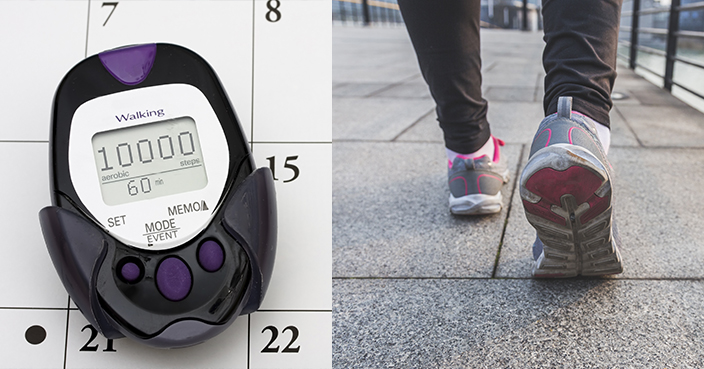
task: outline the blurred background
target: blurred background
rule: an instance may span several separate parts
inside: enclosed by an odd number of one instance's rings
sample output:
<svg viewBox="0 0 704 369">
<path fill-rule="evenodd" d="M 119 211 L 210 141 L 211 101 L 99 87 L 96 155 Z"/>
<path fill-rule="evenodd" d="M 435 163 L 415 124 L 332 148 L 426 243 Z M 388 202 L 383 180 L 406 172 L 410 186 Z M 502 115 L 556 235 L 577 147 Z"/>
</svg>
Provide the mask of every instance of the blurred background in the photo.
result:
<svg viewBox="0 0 704 369">
<path fill-rule="evenodd" d="M 669 91 L 675 96 L 704 113 L 704 0 L 624 0 L 620 27 L 618 57 L 637 73 L 653 83 Z M 332 0 L 332 25 L 358 27 L 403 27 L 403 19 L 396 0 Z M 519 29 L 530 31 L 542 30 L 542 20 L 539 0 L 512 1 L 508 0 L 483 0 L 481 8 L 481 25 L 486 28 Z"/>
</svg>

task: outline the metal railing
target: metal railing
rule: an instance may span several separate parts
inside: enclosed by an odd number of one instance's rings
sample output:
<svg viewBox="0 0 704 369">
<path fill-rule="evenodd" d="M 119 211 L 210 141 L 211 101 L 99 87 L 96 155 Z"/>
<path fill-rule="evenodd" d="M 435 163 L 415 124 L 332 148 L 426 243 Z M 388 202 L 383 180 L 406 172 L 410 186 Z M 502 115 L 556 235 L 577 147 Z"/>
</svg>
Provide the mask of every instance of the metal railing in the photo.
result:
<svg viewBox="0 0 704 369">
<path fill-rule="evenodd" d="M 621 32 L 630 32 L 630 41 L 620 39 L 618 44 L 628 47 L 629 51 L 628 57 L 619 52 L 618 56 L 628 61 L 630 69 L 640 68 L 663 79 L 663 88 L 671 92 L 674 85 L 704 100 L 704 91 L 696 91 L 689 87 L 677 82 L 673 79 L 676 62 L 683 63 L 701 69 L 704 76 L 704 63 L 694 59 L 678 55 L 678 42 L 683 39 L 695 39 L 704 41 L 704 32 L 698 31 L 680 30 L 680 23 L 681 13 L 704 10 L 704 1 L 696 2 L 682 5 L 680 0 L 671 0 L 669 7 L 641 9 L 641 0 L 632 0 L 633 6 L 632 10 L 625 10 L 621 12 L 622 17 L 631 17 L 631 26 L 621 25 Z M 641 16 L 661 14 L 667 12 L 667 28 L 647 27 L 640 26 Z M 638 52 L 665 58 L 664 73 L 656 71 L 651 67 L 638 61 Z M 639 34 L 657 35 L 659 37 L 664 37 L 666 42 L 664 50 L 639 44 Z M 698 87 L 704 89 L 704 85 Z M 704 11 L 700 12 L 704 16 Z"/>
<path fill-rule="evenodd" d="M 367 26 L 371 24 L 401 25 L 403 20 L 396 0 L 332 0 L 332 20 L 345 23 L 361 24 Z"/>
</svg>

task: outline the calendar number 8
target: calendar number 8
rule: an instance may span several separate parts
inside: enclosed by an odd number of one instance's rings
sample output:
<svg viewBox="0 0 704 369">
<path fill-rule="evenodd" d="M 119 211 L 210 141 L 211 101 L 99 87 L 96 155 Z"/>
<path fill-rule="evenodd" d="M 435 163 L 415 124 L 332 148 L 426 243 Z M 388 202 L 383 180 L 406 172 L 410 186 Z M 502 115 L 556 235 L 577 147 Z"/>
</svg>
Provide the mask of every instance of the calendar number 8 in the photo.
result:
<svg viewBox="0 0 704 369">
<path fill-rule="evenodd" d="M 265 17 L 269 22 L 276 22 L 280 20 L 281 18 L 281 14 L 279 10 L 278 9 L 281 5 L 279 0 L 268 0 L 266 5 L 269 10 L 266 14 Z"/>
</svg>

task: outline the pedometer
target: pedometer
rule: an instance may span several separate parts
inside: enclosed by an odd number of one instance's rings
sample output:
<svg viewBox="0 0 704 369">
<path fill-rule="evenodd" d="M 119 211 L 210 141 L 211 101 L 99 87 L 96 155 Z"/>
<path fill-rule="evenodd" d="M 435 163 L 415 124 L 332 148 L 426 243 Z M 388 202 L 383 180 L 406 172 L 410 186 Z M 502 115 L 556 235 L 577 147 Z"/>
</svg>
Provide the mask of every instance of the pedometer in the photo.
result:
<svg viewBox="0 0 704 369">
<path fill-rule="evenodd" d="M 277 234 L 276 201 L 271 169 L 256 167 L 236 115 L 213 69 L 198 54 L 179 46 L 168 44 L 145 44 L 106 51 L 83 60 L 67 73 L 57 89 L 53 103 L 50 148 L 51 205 L 39 211 L 40 223 L 50 256 L 66 290 L 88 321 L 107 338 L 128 337 L 154 347 L 173 348 L 198 344 L 222 332 L 239 316 L 259 309 L 273 270 Z"/>
</svg>

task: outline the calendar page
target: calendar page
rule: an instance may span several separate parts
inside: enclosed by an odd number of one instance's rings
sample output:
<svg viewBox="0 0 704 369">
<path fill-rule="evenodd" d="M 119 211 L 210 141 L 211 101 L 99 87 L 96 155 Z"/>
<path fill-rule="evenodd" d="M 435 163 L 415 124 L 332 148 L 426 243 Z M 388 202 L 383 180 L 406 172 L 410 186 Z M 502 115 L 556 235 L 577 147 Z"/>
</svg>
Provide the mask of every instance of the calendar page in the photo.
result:
<svg viewBox="0 0 704 369">
<path fill-rule="evenodd" d="M 0 261 L 0 322 L 1 368 L 330 368 L 331 364 L 331 31 L 329 0 L 106 1 L 0 1 L 0 70 L 4 71 L 0 89 L 0 158 L 0 197 L 4 206 L 0 216 L 3 256 Z M 128 339 L 106 339 L 90 325 L 69 298 L 50 260 L 38 222 L 38 210 L 51 204 L 49 189 L 49 139 L 52 98 L 62 78 L 74 65 L 89 56 L 120 46 L 160 42 L 177 44 L 195 51 L 215 69 L 238 115 L 258 167 L 270 167 L 274 175 L 278 210 L 278 246 L 273 275 L 265 300 L 257 312 L 239 317 L 224 333 L 200 345 L 182 349 L 164 350 L 140 345 Z"/>
</svg>

